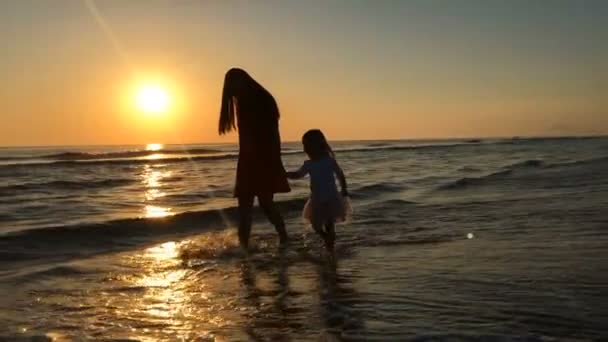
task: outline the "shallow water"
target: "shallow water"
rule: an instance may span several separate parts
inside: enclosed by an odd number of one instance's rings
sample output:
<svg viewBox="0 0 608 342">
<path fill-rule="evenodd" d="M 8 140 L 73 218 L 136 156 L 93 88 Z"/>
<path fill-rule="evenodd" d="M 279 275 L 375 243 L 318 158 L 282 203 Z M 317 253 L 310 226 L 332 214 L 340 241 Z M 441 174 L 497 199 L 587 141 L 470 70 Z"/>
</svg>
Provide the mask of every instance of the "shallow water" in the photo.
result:
<svg viewBox="0 0 608 342">
<path fill-rule="evenodd" d="M 335 260 L 324 252 L 320 243 L 299 218 L 307 183 L 297 183 L 293 193 L 279 198 L 293 242 L 285 252 L 277 248 L 275 234 L 259 214 L 253 232 L 256 249 L 247 257 L 240 256 L 234 232 L 235 214 L 230 196 L 233 158 L 140 163 L 130 159 L 110 162 L 84 161 L 24 167 L 21 161 L 0 168 L 4 194 L 2 212 L 0 287 L 5 294 L 0 301 L 0 337 L 44 336 L 57 339 L 210 340 L 524 340 L 529 341 L 600 340 L 608 338 L 608 302 L 605 295 L 608 282 L 608 195 L 608 138 L 499 141 L 476 143 L 442 142 L 427 144 L 407 142 L 343 143 L 337 155 L 349 177 L 355 214 L 351 223 L 339 226 Z M 57 179 L 76 183 L 80 172 L 84 183 L 116 178 L 141 179 L 132 183 L 55 188 Z M 167 197 L 204 191 L 192 185 L 198 181 L 202 188 L 214 187 L 216 195 L 203 198 Z M 296 167 L 304 156 L 292 151 L 283 158 L 287 166 Z M 172 209 L 155 213 L 158 218 L 144 216 L 149 205 Z M 172 175 L 153 177 L 152 185 L 142 174 L 146 169 Z M 53 199 L 61 195 L 82 205 L 74 207 Z M 165 195 L 148 200 L 145 195 L 152 188 Z M 136 205 L 121 203 L 130 196 L 141 196 Z M 45 208 L 44 213 L 24 210 L 35 205 Z M 230 152 L 230 146 L 212 147 Z"/>
</svg>

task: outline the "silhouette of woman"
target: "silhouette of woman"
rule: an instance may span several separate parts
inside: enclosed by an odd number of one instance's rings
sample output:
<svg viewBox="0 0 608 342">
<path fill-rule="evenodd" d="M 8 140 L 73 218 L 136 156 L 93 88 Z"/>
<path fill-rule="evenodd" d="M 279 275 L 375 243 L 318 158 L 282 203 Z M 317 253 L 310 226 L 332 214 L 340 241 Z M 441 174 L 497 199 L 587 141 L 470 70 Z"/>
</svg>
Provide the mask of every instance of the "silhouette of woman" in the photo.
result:
<svg viewBox="0 0 608 342">
<path fill-rule="evenodd" d="M 251 229 L 252 211 L 255 196 L 270 222 L 274 225 L 282 244 L 287 243 L 287 235 L 283 218 L 277 209 L 273 201 L 274 193 L 282 193 L 290 191 L 281 157 L 281 147 L 278 120 L 280 115 L 277 104 L 273 96 L 247 73 L 243 69 L 232 68 L 225 75 L 219 124 L 219 134 L 223 135 L 233 130 L 238 130 L 239 138 L 239 154 L 234 195 L 238 199 L 239 217 L 239 240 L 242 247 L 247 248 Z"/>
</svg>

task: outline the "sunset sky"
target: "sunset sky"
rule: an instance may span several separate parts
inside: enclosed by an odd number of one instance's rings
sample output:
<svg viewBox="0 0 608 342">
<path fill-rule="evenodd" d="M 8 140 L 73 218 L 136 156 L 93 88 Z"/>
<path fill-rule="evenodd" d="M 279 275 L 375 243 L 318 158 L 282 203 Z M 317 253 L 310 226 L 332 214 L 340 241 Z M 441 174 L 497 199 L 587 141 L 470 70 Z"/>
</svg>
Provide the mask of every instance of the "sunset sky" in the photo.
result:
<svg viewBox="0 0 608 342">
<path fill-rule="evenodd" d="M 608 1 L 490 1 L 399 1 L 345 0 L 341 1 L 131 0 L 8 0 L 0 2 L 0 145 L 44 145 L 219 142 L 235 140 L 237 136 L 217 137 L 217 124 L 223 75 L 230 66 L 241 66 L 275 95 L 282 112 L 281 131 L 284 140 L 298 140 L 305 129 L 322 128 L 331 139 L 429 138 L 546 135 L 608 134 Z M 151 85 L 162 88 L 169 101 L 162 113 L 145 113 L 138 104 L 138 90 Z"/>
</svg>

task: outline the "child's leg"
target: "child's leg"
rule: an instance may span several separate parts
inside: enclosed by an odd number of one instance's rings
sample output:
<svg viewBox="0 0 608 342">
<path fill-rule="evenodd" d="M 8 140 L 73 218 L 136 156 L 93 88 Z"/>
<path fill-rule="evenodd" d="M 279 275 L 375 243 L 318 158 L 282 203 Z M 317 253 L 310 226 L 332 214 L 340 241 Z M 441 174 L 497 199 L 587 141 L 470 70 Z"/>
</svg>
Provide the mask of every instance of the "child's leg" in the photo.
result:
<svg viewBox="0 0 608 342">
<path fill-rule="evenodd" d="M 311 223 L 312 225 L 313 230 L 323 239 L 325 240 L 326 238 L 326 234 L 324 230 L 323 229 L 323 223 L 313 219 Z"/>
<path fill-rule="evenodd" d="M 332 250 L 334 249 L 335 237 L 335 223 L 332 221 L 330 221 L 325 223 L 325 234 L 324 241 L 325 239 L 325 244 L 328 250 Z"/>
</svg>

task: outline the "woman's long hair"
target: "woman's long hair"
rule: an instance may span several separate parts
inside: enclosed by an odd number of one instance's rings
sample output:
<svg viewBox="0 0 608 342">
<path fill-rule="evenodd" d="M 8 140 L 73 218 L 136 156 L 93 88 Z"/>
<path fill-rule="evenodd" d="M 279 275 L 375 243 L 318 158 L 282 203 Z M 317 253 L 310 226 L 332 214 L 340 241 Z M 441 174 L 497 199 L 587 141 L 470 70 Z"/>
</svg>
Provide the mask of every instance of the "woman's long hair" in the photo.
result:
<svg viewBox="0 0 608 342">
<path fill-rule="evenodd" d="M 219 126 L 219 134 L 222 135 L 237 129 L 236 117 L 237 112 L 244 106 L 250 106 L 243 109 L 254 112 L 260 116 L 256 119 L 271 119 L 276 122 L 279 118 L 280 114 L 274 98 L 270 93 L 244 70 L 237 68 L 232 68 L 226 73 L 223 87 Z"/>
</svg>

